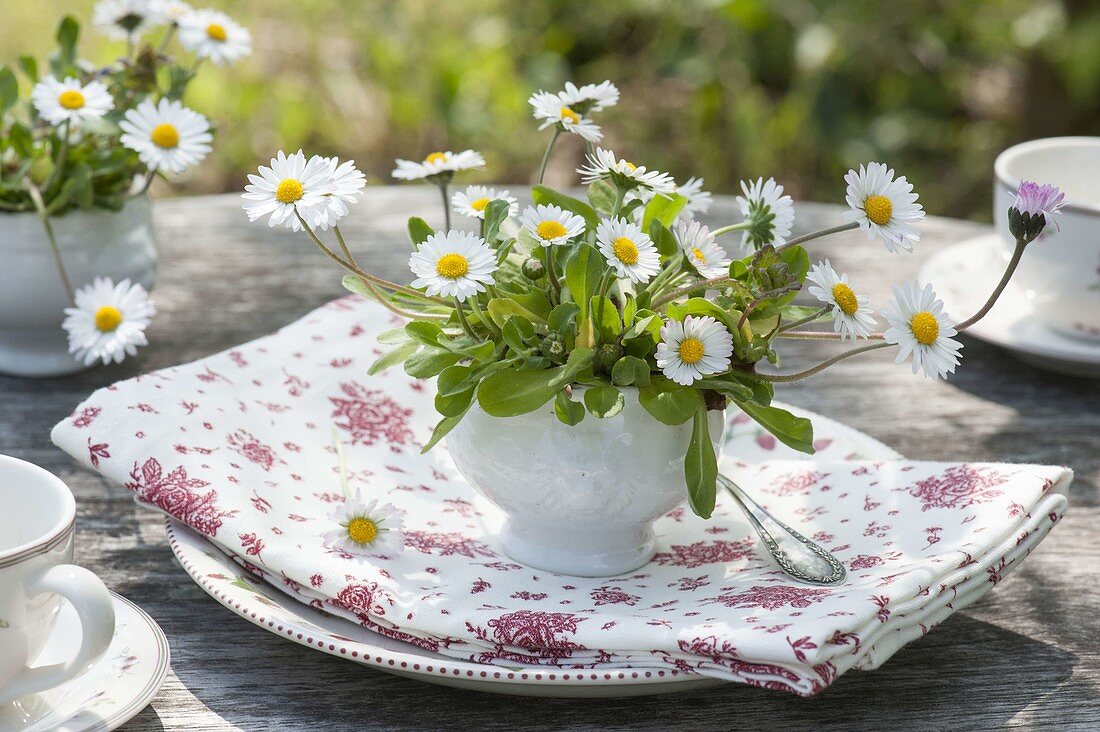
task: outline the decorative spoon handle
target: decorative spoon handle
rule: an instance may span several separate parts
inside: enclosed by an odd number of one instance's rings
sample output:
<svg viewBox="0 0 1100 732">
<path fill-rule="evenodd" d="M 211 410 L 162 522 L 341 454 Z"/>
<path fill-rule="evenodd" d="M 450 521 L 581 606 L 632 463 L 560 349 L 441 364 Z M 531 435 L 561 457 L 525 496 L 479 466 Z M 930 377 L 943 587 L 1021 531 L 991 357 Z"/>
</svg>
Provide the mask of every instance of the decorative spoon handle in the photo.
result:
<svg viewBox="0 0 1100 732">
<path fill-rule="evenodd" d="M 777 519 L 753 500 L 736 484 L 725 475 L 719 474 L 718 480 L 729 492 L 742 509 L 771 555 L 787 574 L 800 581 L 813 584 L 830 585 L 842 582 L 846 576 L 845 567 L 831 553 Z"/>
</svg>

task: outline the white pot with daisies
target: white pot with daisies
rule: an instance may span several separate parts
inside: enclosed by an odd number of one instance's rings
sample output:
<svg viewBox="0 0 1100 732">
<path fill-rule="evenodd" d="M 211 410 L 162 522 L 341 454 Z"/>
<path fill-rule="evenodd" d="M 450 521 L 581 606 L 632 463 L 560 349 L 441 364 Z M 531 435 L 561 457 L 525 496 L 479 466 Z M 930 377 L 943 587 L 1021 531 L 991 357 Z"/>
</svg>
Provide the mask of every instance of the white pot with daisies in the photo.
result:
<svg viewBox="0 0 1100 732">
<path fill-rule="evenodd" d="M 146 193 L 155 176 L 179 173 L 200 162 L 211 150 L 212 130 L 206 117 L 187 108 L 180 100 L 202 61 L 222 64 L 247 54 L 251 42 L 247 31 L 219 12 L 193 10 L 186 3 L 171 1 L 103 0 L 94 8 L 94 25 L 105 34 L 127 42 L 125 57 L 101 68 L 77 56 L 78 22 L 65 16 L 57 32 L 58 48 L 45 68 L 26 56 L 16 69 L 0 68 L 0 189 L 0 248 L 11 284 L 0 291 L 0 373 L 24 376 L 57 376 L 124 359 L 146 343 L 144 332 L 154 311 L 147 292 L 153 285 L 156 255 L 152 208 Z M 184 65 L 166 53 L 176 38 L 195 59 Z"/>
<path fill-rule="evenodd" d="M 365 188 L 352 163 L 281 152 L 251 180 L 244 197 L 249 218 L 303 232 L 322 252 L 348 272 L 344 286 L 379 303 L 407 323 L 378 337 L 392 348 L 373 365 L 369 373 L 400 365 L 415 378 L 434 379 L 439 423 L 423 443 L 425 452 L 445 438 L 457 467 L 475 489 L 506 512 L 501 546 L 513 559 L 535 567 L 590 577 L 629 573 L 653 555 L 653 520 L 684 502 L 701 518 L 710 518 L 718 495 L 718 454 L 725 407 L 734 405 L 789 448 L 813 453 L 813 424 L 771 403 L 775 384 L 804 380 L 851 357 L 886 349 L 927 377 L 946 378 L 958 365 L 962 344 L 953 337 L 979 320 L 999 297 L 1024 251 L 1058 212 L 1022 188 L 1008 218 L 1017 247 L 999 285 L 981 309 L 960 323 L 948 315 L 929 284 L 904 283 L 881 315 L 889 325 L 881 332 L 869 299 L 827 260 L 812 264 L 810 251 L 816 239 L 859 228 L 889 253 L 910 252 L 919 241 L 924 212 L 911 183 L 880 162 L 863 165 L 846 175 L 847 222 L 792 238 L 794 204 L 773 179 L 742 182 L 741 219 L 713 229 L 692 219 L 710 203 L 698 178 L 683 183 L 596 146 L 603 134 L 590 117 L 618 101 L 618 89 L 608 82 L 534 94 L 529 100 L 542 127 L 553 129 L 531 197 L 535 203 L 521 212 L 508 192 L 475 185 L 450 194 L 456 174 L 485 165 L 478 151 L 434 152 L 418 160 L 398 160 L 393 177 L 438 186 L 444 206 L 441 230 L 419 217 L 409 219 L 411 283 L 388 281 L 361 267 L 338 224 Z M 547 162 L 561 134 L 576 134 L 592 145 L 584 166 L 578 170 L 587 201 L 541 186 Z M 340 517 L 342 550 L 370 554 L 379 534 L 364 500 L 384 500 L 377 495 L 357 498 L 355 512 Z M 833 357 L 794 371 L 776 370 L 783 345 L 799 338 L 832 342 L 839 350 Z M 815 304 L 793 304 L 803 288 Z M 452 208 L 468 224 L 451 227 Z"/>
</svg>

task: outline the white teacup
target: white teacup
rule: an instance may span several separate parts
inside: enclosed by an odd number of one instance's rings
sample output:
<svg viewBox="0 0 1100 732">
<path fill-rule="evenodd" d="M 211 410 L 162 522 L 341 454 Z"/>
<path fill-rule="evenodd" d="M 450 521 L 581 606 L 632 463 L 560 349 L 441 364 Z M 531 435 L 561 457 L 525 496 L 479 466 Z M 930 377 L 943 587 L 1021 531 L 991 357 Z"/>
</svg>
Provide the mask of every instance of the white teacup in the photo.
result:
<svg viewBox="0 0 1100 732">
<path fill-rule="evenodd" d="M 76 501 L 67 486 L 54 475 L 30 463 L 0 455 L 0 708 L 26 694 L 50 689 L 83 672 L 106 651 L 114 635 L 115 619 L 112 598 L 103 583 L 91 572 L 70 563 L 73 558 Z M 32 667 L 52 631 L 62 597 L 74 605 L 82 625 L 82 643 L 68 662 Z"/>
<path fill-rule="evenodd" d="M 1049 220 L 1040 238 L 1028 245 L 1014 280 L 1034 303 L 1037 315 L 1050 327 L 1068 335 L 1100 341 L 1100 137 L 1061 137 L 1030 141 L 1013 146 L 1000 154 L 995 161 L 994 216 L 998 232 L 1008 252 L 1016 244 L 1008 229 L 1007 213 L 1021 180 L 1055 184 L 1065 193 L 1067 204 L 1056 218 L 1057 226 Z"/>
</svg>

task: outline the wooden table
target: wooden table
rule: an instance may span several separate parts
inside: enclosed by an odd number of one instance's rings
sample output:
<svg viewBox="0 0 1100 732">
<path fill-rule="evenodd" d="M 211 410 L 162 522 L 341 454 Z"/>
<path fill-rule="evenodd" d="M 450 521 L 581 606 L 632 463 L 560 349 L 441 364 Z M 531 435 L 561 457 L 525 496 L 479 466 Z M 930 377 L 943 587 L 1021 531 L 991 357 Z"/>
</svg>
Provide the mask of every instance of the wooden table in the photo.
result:
<svg viewBox="0 0 1100 732">
<path fill-rule="evenodd" d="M 464 692 L 399 678 L 305 649 L 235 617 L 193 584 L 171 555 L 160 515 L 135 505 L 129 492 L 79 467 L 48 440 L 49 429 L 93 390 L 139 373 L 197 359 L 268 333 L 342 293 L 337 273 L 303 236 L 248 223 L 236 195 L 167 200 L 155 207 L 161 254 L 151 345 L 126 363 L 63 379 L 29 380 L 0 377 L 0 452 L 35 462 L 60 475 L 76 493 L 78 509 L 77 561 L 99 574 L 109 586 L 144 607 L 164 628 L 173 652 L 172 673 L 155 701 L 125 728 L 133 730 L 551 729 L 700 728 L 807 728 L 827 724 L 849 729 L 987 729 L 1052 725 L 1083 730 L 1100 728 L 1100 409 L 1100 383 L 1037 371 L 995 348 L 966 337 L 963 365 L 950 382 L 920 380 L 883 353 L 849 361 L 800 387 L 781 388 L 779 398 L 847 422 L 913 458 L 1063 463 L 1076 469 L 1069 514 L 1022 567 L 986 598 L 903 650 L 877 672 L 850 672 L 812 700 L 735 685 L 681 695 L 615 700 L 543 700 Z M 414 212 L 441 226 L 438 193 L 426 187 L 370 188 L 345 227 L 361 261 L 388 277 L 408 280 L 405 219 Z M 930 218 L 916 255 L 891 255 L 858 233 L 837 237 L 811 249 L 849 273 L 880 309 L 889 299 L 889 284 L 913 277 L 926 256 L 944 246 L 987 230 L 974 223 Z M 800 230 L 839 222 L 839 206 L 799 205 Z M 830 345 L 806 342 L 787 359 L 788 368 L 817 359 Z M 710 223 L 736 220 L 732 199 L 719 197 L 707 218 Z"/>
</svg>

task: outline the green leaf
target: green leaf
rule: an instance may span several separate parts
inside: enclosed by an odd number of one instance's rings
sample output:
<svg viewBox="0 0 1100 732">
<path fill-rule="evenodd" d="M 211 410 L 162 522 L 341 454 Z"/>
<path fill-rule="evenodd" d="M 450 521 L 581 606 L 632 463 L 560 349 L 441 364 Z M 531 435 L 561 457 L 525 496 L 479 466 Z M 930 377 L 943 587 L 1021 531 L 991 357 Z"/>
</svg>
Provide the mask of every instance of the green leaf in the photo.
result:
<svg viewBox="0 0 1100 732">
<path fill-rule="evenodd" d="M 726 311 L 711 301 L 701 297 L 693 297 L 682 303 L 673 303 L 668 306 L 666 312 L 670 318 L 681 321 L 688 315 L 710 316 L 723 323 L 730 332 L 736 337 L 738 332 L 737 327 L 737 321 L 740 317 L 741 313 L 737 311 Z"/>
<path fill-rule="evenodd" d="M 510 369 L 498 372 L 482 380 L 477 394 L 479 403 L 486 413 L 498 417 L 516 416 L 534 411 L 546 403 L 581 370 L 591 365 L 592 349 L 576 349 L 570 354 L 566 365 L 539 371 L 518 371 Z"/>
<path fill-rule="evenodd" d="M 555 400 L 555 413 L 558 419 L 563 423 L 570 426 L 574 426 L 582 421 L 586 412 L 584 405 L 578 402 L 571 400 L 564 389 L 557 393 Z"/>
<path fill-rule="evenodd" d="M 679 385 L 665 378 L 653 378 L 650 385 L 639 389 L 639 401 L 649 414 L 661 423 L 672 426 L 682 424 L 689 420 L 703 402 L 700 393 L 693 388 Z"/>
<path fill-rule="evenodd" d="M 578 246 L 566 266 L 566 283 L 573 301 L 582 308 L 586 308 L 591 297 L 595 294 L 600 282 L 605 267 L 599 254 L 595 249 L 586 245 Z"/>
<path fill-rule="evenodd" d="M 435 233 L 434 229 L 424 220 L 418 217 L 410 217 L 407 226 L 408 233 L 414 249 L 418 249 L 425 242 L 427 238 Z"/>
<path fill-rule="evenodd" d="M 648 313 L 634 322 L 634 324 L 624 333 L 623 340 L 634 339 L 647 332 L 651 334 L 655 340 L 660 339 L 660 332 L 663 322 L 660 316 L 647 310 L 645 311 L 640 311 L 639 316 L 643 313 Z"/>
<path fill-rule="evenodd" d="M 440 395 L 447 397 L 462 393 L 472 387 L 471 378 L 476 375 L 474 367 L 469 365 L 453 365 L 444 369 L 439 375 L 437 381 L 437 390 Z"/>
<path fill-rule="evenodd" d="M 465 414 L 465 410 L 462 413 L 455 416 L 443 418 L 437 423 L 429 440 L 421 450 L 421 455 L 427 452 L 452 430 L 457 426 Z"/>
<path fill-rule="evenodd" d="M 372 375 L 404 361 L 419 349 L 419 345 L 415 343 L 407 343 L 389 351 L 374 362 L 368 369 L 368 374 Z"/>
<path fill-rule="evenodd" d="M 452 340 L 445 337 L 440 339 L 438 344 L 450 351 L 473 359 L 479 362 L 487 362 L 493 360 L 496 350 L 496 344 L 492 341 L 473 342 L 468 338 Z"/>
<path fill-rule="evenodd" d="M 437 394 L 435 398 L 435 409 L 442 415 L 446 417 L 458 417 L 465 413 L 469 408 L 472 403 L 475 392 L 475 387 L 471 387 L 457 394 L 449 395 Z"/>
<path fill-rule="evenodd" d="M 603 214 L 610 215 L 614 209 L 616 196 L 615 192 L 615 188 L 609 181 L 601 179 L 590 184 L 587 190 L 587 194 L 589 201 L 594 209 Z"/>
<path fill-rule="evenodd" d="M 488 311 L 491 318 L 498 327 L 503 327 L 509 318 L 517 316 L 530 322 L 543 323 L 544 319 L 515 300 L 503 298 L 494 298 L 488 302 Z"/>
<path fill-rule="evenodd" d="M 485 215 L 483 227 L 485 241 L 492 247 L 498 236 L 501 224 L 507 219 L 509 211 L 509 202 L 499 199 L 490 202 L 485 211 Z"/>
<path fill-rule="evenodd" d="M 671 226 L 688 201 L 685 197 L 679 194 L 657 194 L 645 207 L 643 214 L 642 228 L 644 232 L 650 230 L 651 222 L 656 221 L 667 227 Z"/>
<path fill-rule="evenodd" d="M 627 293 L 622 310 L 622 319 L 624 328 L 630 328 L 634 323 L 638 310 L 637 301 L 633 295 Z"/>
<path fill-rule="evenodd" d="M 405 332 L 414 340 L 424 345 L 434 348 L 439 348 L 441 344 L 439 338 L 444 335 L 441 327 L 434 323 L 426 321 L 413 321 L 405 324 Z"/>
<path fill-rule="evenodd" d="M 404 365 L 405 372 L 415 378 L 428 378 L 436 376 L 446 368 L 455 364 L 464 357 L 460 354 L 454 353 L 436 348 L 425 348 L 407 358 Z"/>
<path fill-rule="evenodd" d="M 705 519 L 710 518 L 715 506 L 718 469 L 716 456 L 709 432 L 708 409 L 701 403 L 694 413 L 691 437 L 685 457 L 685 476 L 690 506 L 695 514 Z"/>
<path fill-rule="evenodd" d="M 587 204 L 577 199 L 562 194 L 544 186 L 537 185 L 531 188 L 532 201 L 537 205 L 554 205 L 581 216 L 585 219 L 588 228 L 593 229 L 597 228 L 599 217 L 595 210 Z"/>
<path fill-rule="evenodd" d="M 378 343 L 389 345 L 399 345 L 409 341 L 409 339 L 404 328 L 405 327 L 401 327 L 388 330 L 383 332 L 375 338 Z"/>
<path fill-rule="evenodd" d="M 24 73 L 33 84 L 39 81 L 38 63 L 34 56 L 24 55 L 18 58 L 18 62 L 19 66 Z"/>
<path fill-rule="evenodd" d="M 745 402 L 737 401 L 738 406 L 749 416 L 757 422 L 784 444 L 796 450 L 809 454 L 814 454 L 812 424 L 809 419 L 798 417 L 783 409 L 773 406 L 766 406 L 753 402 Z"/>
<path fill-rule="evenodd" d="M 602 310 L 598 305 L 601 299 L 598 295 L 592 297 L 589 312 L 601 342 L 611 341 L 621 332 L 622 328 L 618 310 L 609 298 L 604 297 Z M 601 317 L 601 322 L 594 322 L 598 312 Z"/>
<path fill-rule="evenodd" d="M 76 65 L 76 45 L 79 34 L 79 23 L 71 16 L 65 16 L 59 25 L 56 36 L 59 47 L 59 62 L 66 67 Z"/>
<path fill-rule="evenodd" d="M 0 114 L 4 114 L 17 103 L 19 90 L 17 80 L 15 75 L 9 67 L 5 66 L 0 71 Z"/>
<path fill-rule="evenodd" d="M 613 385 L 622 386 L 635 385 L 640 387 L 649 386 L 651 379 L 650 367 L 643 359 L 628 355 L 622 357 L 615 364 L 611 373 Z"/>
<path fill-rule="evenodd" d="M 675 255 L 679 253 L 680 247 L 675 237 L 668 227 L 662 224 L 660 221 L 654 220 L 649 225 L 648 231 L 650 236 L 662 257 L 667 258 Z"/>
<path fill-rule="evenodd" d="M 547 321 L 549 330 L 564 334 L 567 332 L 575 334 L 577 326 L 577 317 L 580 311 L 579 307 L 576 303 L 566 302 L 555 307 L 551 312 Z"/>
<path fill-rule="evenodd" d="M 535 337 L 535 329 L 531 322 L 522 316 L 512 316 L 507 319 L 502 329 L 502 336 L 506 345 L 518 354 L 530 349 L 527 342 Z"/>
<path fill-rule="evenodd" d="M 599 418 L 609 418 L 618 414 L 623 410 L 625 403 L 625 398 L 622 392 L 614 386 L 603 385 L 587 388 L 584 393 L 584 403 L 590 413 Z"/>
</svg>

